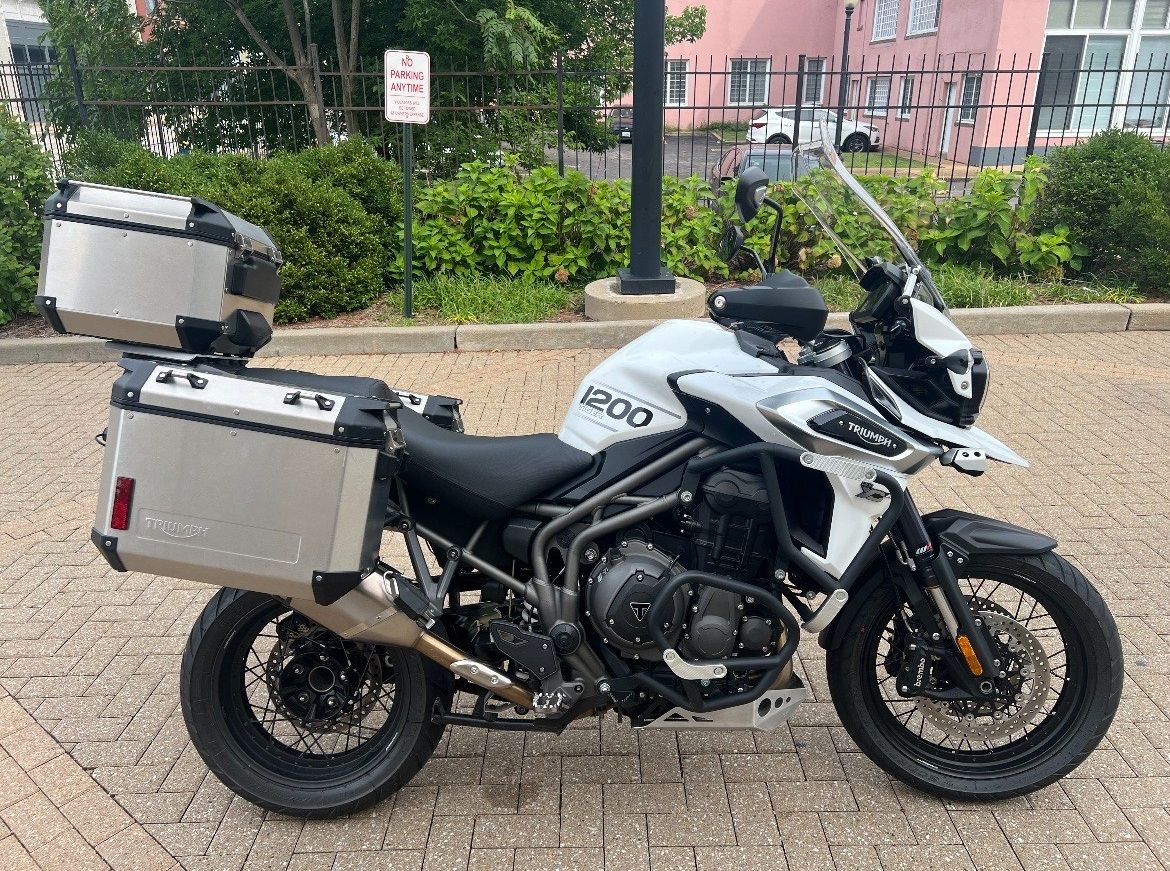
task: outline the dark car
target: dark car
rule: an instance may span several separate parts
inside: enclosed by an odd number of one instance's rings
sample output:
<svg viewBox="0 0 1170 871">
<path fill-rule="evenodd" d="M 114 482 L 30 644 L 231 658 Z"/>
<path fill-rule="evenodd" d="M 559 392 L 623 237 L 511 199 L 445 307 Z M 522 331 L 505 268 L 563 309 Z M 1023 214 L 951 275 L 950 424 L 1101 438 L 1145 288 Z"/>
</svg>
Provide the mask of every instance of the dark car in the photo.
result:
<svg viewBox="0 0 1170 871">
<path fill-rule="evenodd" d="M 735 146 L 728 151 L 712 171 L 710 179 L 713 189 L 718 193 L 723 183 L 729 180 L 737 178 L 746 167 L 753 166 L 760 167 L 773 182 L 793 180 L 792 146 L 776 144 L 741 144 Z M 814 164 L 813 158 L 805 157 L 800 172 L 804 172 Z"/>
<path fill-rule="evenodd" d="M 633 107 L 619 107 L 611 111 L 606 122 L 611 133 L 621 142 L 628 142 L 632 140 L 633 120 Z"/>
</svg>

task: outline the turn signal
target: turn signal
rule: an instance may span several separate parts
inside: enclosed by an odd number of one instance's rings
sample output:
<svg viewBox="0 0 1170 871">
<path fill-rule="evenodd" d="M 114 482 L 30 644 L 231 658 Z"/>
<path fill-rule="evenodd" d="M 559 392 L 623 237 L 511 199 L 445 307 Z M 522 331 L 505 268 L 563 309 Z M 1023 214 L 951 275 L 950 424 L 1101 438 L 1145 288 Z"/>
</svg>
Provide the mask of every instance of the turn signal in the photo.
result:
<svg viewBox="0 0 1170 871">
<path fill-rule="evenodd" d="M 956 639 L 957 645 L 966 661 L 968 668 L 972 675 L 977 677 L 982 675 L 984 670 L 974 650 L 970 640 L 966 635 L 959 635 Z"/>
<path fill-rule="evenodd" d="M 116 480 L 113 505 L 110 520 L 110 527 L 115 530 L 129 530 L 129 522 L 135 482 L 135 478 L 119 476 Z"/>
</svg>

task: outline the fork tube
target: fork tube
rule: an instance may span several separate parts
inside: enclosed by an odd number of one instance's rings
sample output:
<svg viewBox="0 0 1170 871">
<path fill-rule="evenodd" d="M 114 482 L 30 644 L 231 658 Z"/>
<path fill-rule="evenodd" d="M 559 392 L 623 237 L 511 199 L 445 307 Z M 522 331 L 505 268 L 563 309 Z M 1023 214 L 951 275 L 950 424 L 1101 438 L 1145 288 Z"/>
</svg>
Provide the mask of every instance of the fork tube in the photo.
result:
<svg viewBox="0 0 1170 871">
<path fill-rule="evenodd" d="M 954 572 L 946 558 L 936 554 L 923 520 L 909 493 L 906 493 L 906 502 L 899 523 L 899 529 L 914 567 L 914 573 L 920 584 L 938 608 L 951 639 L 965 656 L 958 639 L 964 636 L 968 639 L 981 666 L 984 679 L 980 683 L 980 693 L 989 694 L 994 689 L 990 679 L 994 674 L 994 656 L 987 636 L 976 619 L 960 589 Z"/>
</svg>

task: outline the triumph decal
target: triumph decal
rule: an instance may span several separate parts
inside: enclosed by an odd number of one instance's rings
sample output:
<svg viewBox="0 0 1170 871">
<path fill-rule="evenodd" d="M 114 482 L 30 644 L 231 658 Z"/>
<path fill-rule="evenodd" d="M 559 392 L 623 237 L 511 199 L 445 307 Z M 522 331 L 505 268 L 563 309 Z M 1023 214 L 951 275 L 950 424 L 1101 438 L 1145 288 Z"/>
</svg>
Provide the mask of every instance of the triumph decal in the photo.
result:
<svg viewBox="0 0 1170 871">
<path fill-rule="evenodd" d="M 165 520 L 157 517 L 145 516 L 142 522 L 146 529 L 160 532 L 169 537 L 179 539 L 187 539 L 207 535 L 209 527 L 191 523 L 171 520 Z"/>
<path fill-rule="evenodd" d="M 815 416 L 807 422 L 810 428 L 837 441 L 886 457 L 896 456 L 907 450 L 906 442 L 873 421 L 846 409 L 835 409 Z"/>
<path fill-rule="evenodd" d="M 645 621 L 650 608 L 650 603 L 640 602 L 630 602 L 630 607 L 638 623 L 646 622 Z"/>
</svg>

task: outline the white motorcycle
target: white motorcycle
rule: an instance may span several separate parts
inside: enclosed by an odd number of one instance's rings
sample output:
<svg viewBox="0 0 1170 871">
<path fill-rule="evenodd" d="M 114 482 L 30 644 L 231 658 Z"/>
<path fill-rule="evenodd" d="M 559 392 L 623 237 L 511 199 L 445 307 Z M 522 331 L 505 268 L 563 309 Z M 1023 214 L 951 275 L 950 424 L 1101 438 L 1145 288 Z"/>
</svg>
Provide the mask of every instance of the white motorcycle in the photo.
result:
<svg viewBox="0 0 1170 871">
<path fill-rule="evenodd" d="M 822 139 L 793 158 L 808 175 L 801 194 L 867 292 L 847 331 L 827 330 L 824 297 L 799 276 L 775 268 L 778 227 L 756 285 L 717 289 L 708 300 L 711 322 L 668 321 L 611 356 L 584 379 L 558 435 L 483 437 L 464 434 L 456 416 L 437 424 L 377 380 L 257 369 L 245 359 L 131 348 L 114 393 L 106 471 L 93 540 L 114 566 L 222 584 L 193 630 L 182 664 L 182 706 L 192 740 L 211 770 L 234 791 L 265 808 L 309 817 L 353 812 L 391 794 L 421 769 L 447 725 L 560 732 L 576 719 L 614 710 L 640 728 L 778 728 L 808 694 L 791 663 L 803 629 L 827 650 L 828 687 L 843 724 L 858 747 L 893 776 L 930 792 L 957 799 L 996 799 L 1036 790 L 1068 773 L 1097 747 L 1118 707 L 1123 674 L 1119 636 L 1106 604 L 1080 572 L 1055 552 L 1053 538 L 954 509 L 921 515 L 908 489 L 911 476 L 935 462 L 964 475 L 982 475 L 992 461 L 1027 466 L 1009 447 L 973 425 L 989 391 L 988 362 L 951 320 L 931 276 L 893 223 Z M 765 207 L 781 212 L 761 171 L 747 170 L 734 196 L 741 222 Z M 873 250 L 853 252 L 838 236 L 840 208 L 882 232 Z M 377 557 L 383 527 L 403 536 L 410 569 L 399 571 Z M 213 322 L 211 350 L 245 348 L 250 325 Z M 73 200 L 49 204 L 55 234 L 68 231 Z M 743 231 L 731 222 L 721 243 L 726 257 L 742 256 Z M 50 319 L 67 317 L 60 298 L 44 293 L 39 302 Z M 801 344 L 795 362 L 777 348 L 784 338 Z M 349 545 L 362 563 L 336 570 Z M 211 208 L 197 200 L 187 227 Z"/>
</svg>

